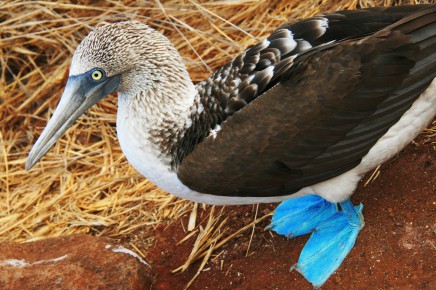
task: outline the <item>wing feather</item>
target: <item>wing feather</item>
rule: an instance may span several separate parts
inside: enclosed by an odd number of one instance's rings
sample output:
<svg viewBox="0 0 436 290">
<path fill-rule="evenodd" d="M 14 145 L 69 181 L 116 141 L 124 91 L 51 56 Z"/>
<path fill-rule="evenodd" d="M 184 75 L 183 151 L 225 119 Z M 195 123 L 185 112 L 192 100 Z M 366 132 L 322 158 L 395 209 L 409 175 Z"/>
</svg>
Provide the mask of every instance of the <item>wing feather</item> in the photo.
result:
<svg viewBox="0 0 436 290">
<path fill-rule="evenodd" d="M 222 123 L 216 138 L 209 137 L 197 145 L 196 149 L 184 159 L 178 170 L 178 176 L 184 184 L 199 192 L 221 195 L 244 196 L 271 196 L 288 195 L 302 188 L 336 176 L 357 166 L 370 149 L 404 113 L 427 87 L 436 76 L 436 37 L 434 28 L 436 17 L 436 8 L 432 7 L 406 18 L 372 35 L 363 38 L 351 39 L 313 48 L 294 59 L 292 65 L 275 77 L 278 82 Z"/>
</svg>

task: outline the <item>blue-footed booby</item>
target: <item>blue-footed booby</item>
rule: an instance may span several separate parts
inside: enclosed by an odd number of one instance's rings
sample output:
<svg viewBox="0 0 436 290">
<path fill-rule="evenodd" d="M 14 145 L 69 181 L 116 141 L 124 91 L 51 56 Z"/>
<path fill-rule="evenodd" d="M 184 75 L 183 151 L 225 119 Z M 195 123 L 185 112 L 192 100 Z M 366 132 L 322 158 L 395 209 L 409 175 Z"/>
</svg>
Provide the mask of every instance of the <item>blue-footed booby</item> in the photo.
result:
<svg viewBox="0 0 436 290">
<path fill-rule="evenodd" d="M 283 201 L 273 215 L 270 229 L 290 237 L 312 233 L 294 267 L 315 287 L 320 287 L 339 266 L 352 247 L 363 224 L 362 205 L 353 206 L 350 199 L 363 175 L 399 152 L 435 117 L 436 107 L 436 5 L 419 5 L 334 12 L 285 24 L 277 29 L 266 39 L 252 46 L 200 83 L 194 85 L 180 56 L 166 37 L 145 24 L 135 21 L 108 24 L 92 31 L 78 46 L 73 57 L 65 90 L 51 119 L 30 152 L 26 165 L 29 170 L 86 110 L 112 92 L 118 92 L 117 134 L 123 151 L 129 162 L 144 176 L 161 188 L 174 195 L 201 203 L 226 205 Z"/>
</svg>

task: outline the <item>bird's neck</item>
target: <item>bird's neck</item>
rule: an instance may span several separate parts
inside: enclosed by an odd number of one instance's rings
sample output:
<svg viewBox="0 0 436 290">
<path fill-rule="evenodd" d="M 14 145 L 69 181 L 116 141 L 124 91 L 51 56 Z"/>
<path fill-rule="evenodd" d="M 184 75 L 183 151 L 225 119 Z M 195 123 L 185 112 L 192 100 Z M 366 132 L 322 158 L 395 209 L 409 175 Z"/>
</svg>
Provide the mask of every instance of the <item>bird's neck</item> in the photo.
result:
<svg viewBox="0 0 436 290">
<path fill-rule="evenodd" d="M 191 80 L 186 78 L 182 81 L 162 84 L 158 83 L 148 89 L 143 89 L 133 94 L 119 93 L 119 107 L 117 117 L 117 131 L 120 143 L 124 153 L 132 164 L 145 176 L 149 175 L 148 171 L 153 170 L 146 164 L 161 163 L 174 171 L 192 149 L 208 135 L 214 123 L 209 121 L 217 118 L 210 118 L 214 103 L 201 97 Z"/>
<path fill-rule="evenodd" d="M 119 106 L 117 118 L 117 126 L 118 134 L 129 139 L 129 146 L 143 146 L 139 142 L 145 142 L 156 150 L 164 157 L 171 154 L 172 146 L 190 125 L 189 117 L 191 108 L 194 103 L 194 98 L 196 94 L 194 85 L 190 81 L 184 85 L 179 85 L 179 88 L 158 85 L 135 92 L 126 93 L 122 92 L 119 93 Z"/>
</svg>

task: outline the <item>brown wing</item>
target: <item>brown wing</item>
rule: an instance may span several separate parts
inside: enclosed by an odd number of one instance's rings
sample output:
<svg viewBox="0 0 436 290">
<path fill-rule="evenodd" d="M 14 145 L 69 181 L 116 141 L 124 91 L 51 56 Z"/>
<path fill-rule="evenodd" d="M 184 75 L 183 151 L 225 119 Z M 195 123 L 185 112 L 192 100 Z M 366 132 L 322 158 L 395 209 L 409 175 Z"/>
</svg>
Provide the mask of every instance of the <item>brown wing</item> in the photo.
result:
<svg viewBox="0 0 436 290">
<path fill-rule="evenodd" d="M 436 76 L 436 6 L 404 19 L 371 36 L 357 40 L 349 40 L 320 48 L 313 49 L 294 60 L 293 66 L 280 77 L 280 82 L 222 123 L 221 128 L 216 137 L 210 136 L 197 146 L 194 151 L 185 158 L 178 170 L 179 179 L 190 188 L 199 192 L 221 195 L 252 196 L 275 196 L 291 194 L 302 188 L 336 176 L 358 165 L 363 157 L 375 143 L 405 112 Z"/>
<path fill-rule="evenodd" d="M 232 61 L 219 68 L 208 78 L 196 85 L 197 90 L 202 97 L 212 100 L 209 104 L 220 103 L 220 108 L 213 109 L 219 111 L 217 121 L 212 127 L 220 123 L 278 83 L 280 75 L 292 66 L 294 57 L 312 48 L 335 41 L 341 41 L 348 38 L 362 37 L 380 30 L 398 21 L 407 16 L 429 7 L 428 5 L 404 5 L 391 7 L 377 7 L 365 9 L 339 11 L 305 19 L 300 19 L 283 25 L 277 29 L 266 39 L 250 47 Z"/>
</svg>

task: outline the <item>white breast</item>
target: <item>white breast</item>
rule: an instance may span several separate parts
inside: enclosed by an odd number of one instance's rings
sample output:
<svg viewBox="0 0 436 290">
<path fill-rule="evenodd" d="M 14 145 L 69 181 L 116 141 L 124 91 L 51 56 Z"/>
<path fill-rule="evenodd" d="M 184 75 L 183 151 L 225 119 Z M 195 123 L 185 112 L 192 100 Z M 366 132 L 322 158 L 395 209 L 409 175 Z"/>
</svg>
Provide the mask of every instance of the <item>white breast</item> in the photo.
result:
<svg viewBox="0 0 436 290">
<path fill-rule="evenodd" d="M 354 191 L 363 175 L 389 159 L 395 155 L 420 133 L 436 114 L 436 79 L 428 88 L 414 103 L 398 122 L 387 131 L 364 157 L 359 165 L 351 170 L 331 179 L 302 189 L 296 193 L 288 196 L 272 197 L 236 197 L 216 196 L 193 191 L 181 183 L 175 172 L 170 169 L 170 160 L 160 155 L 156 146 L 145 141 L 144 135 L 146 132 L 141 131 L 140 126 L 134 125 L 140 120 L 133 120 L 125 113 L 119 110 L 117 118 L 117 130 L 122 150 L 131 164 L 144 176 L 159 187 L 168 192 L 182 198 L 202 203 L 222 205 L 227 204 L 244 204 L 270 202 L 276 202 L 309 194 L 316 194 L 332 202 L 340 202 L 350 197 Z"/>
</svg>

